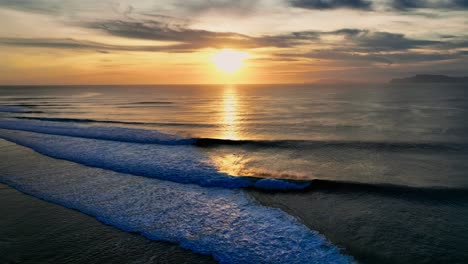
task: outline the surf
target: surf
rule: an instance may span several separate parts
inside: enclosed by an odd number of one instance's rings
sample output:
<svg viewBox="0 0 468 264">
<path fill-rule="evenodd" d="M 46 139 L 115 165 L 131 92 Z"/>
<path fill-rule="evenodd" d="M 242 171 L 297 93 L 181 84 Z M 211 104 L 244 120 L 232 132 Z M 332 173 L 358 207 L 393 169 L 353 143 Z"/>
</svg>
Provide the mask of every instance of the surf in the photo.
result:
<svg viewBox="0 0 468 264">
<path fill-rule="evenodd" d="M 0 152 L 0 181 L 28 194 L 93 216 L 102 222 L 111 225 L 128 232 L 138 233 L 150 239 L 174 243 L 198 253 L 211 255 L 221 263 L 243 263 L 247 260 L 253 263 L 354 263 L 352 258 L 342 254 L 337 247 L 331 244 L 320 234 L 307 228 L 296 219 L 280 210 L 259 205 L 241 190 L 214 187 L 208 188 L 192 184 L 185 184 L 124 174 L 101 169 L 88 167 L 66 161 L 56 160 L 36 154 L 30 150 L 10 143 L 0 142 L 2 149 L 8 148 L 9 152 Z"/>
<path fill-rule="evenodd" d="M 0 129 L 0 138 L 31 148 L 40 153 L 52 157 L 72 161 L 88 166 L 112 170 L 118 172 L 182 183 L 197 184 L 201 186 L 232 188 L 241 188 L 250 187 L 264 189 L 299 189 L 307 187 L 310 183 L 304 182 L 287 181 L 272 179 L 259 179 L 248 177 L 235 177 L 218 171 L 215 166 L 205 155 L 192 145 L 162 144 L 143 144 L 105 140 L 100 140 L 80 137 L 62 136 L 14 130 Z M 116 137 L 123 134 L 115 134 L 105 133 L 100 135 Z M 172 143 L 173 138 L 164 137 L 167 142 Z M 155 134 L 149 134 L 150 137 L 159 136 L 159 132 Z M 163 139 L 157 137 L 158 142 Z M 81 129 L 86 132 L 86 127 Z"/>
</svg>

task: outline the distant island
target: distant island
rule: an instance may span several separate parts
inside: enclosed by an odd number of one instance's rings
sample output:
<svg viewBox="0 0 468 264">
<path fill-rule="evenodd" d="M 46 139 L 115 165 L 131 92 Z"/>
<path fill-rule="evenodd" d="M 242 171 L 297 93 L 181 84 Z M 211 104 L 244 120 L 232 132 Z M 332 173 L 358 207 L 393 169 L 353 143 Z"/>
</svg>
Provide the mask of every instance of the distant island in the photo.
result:
<svg viewBox="0 0 468 264">
<path fill-rule="evenodd" d="M 468 83 L 468 77 L 454 77 L 443 75 L 415 75 L 415 76 L 404 78 L 396 78 L 391 80 L 390 83 L 404 84 L 409 83 Z"/>
</svg>

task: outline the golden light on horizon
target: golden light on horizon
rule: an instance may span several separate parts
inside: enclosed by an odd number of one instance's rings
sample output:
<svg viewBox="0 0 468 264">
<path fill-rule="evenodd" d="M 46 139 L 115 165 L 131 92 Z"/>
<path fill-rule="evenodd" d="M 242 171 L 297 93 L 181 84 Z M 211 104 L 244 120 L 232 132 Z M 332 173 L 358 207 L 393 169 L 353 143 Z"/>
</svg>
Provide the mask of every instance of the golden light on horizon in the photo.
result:
<svg viewBox="0 0 468 264">
<path fill-rule="evenodd" d="M 250 57 L 250 56 L 247 52 L 238 51 L 230 49 L 223 49 L 214 54 L 212 61 L 216 66 L 218 69 L 224 73 L 233 73 L 239 70 L 244 64 L 244 60 Z"/>
</svg>

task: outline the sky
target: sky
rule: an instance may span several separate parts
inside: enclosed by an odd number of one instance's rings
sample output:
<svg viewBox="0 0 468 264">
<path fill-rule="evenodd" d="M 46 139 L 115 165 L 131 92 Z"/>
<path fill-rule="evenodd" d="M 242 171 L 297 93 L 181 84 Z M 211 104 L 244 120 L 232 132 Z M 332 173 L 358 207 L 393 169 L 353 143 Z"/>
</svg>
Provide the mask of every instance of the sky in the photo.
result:
<svg viewBox="0 0 468 264">
<path fill-rule="evenodd" d="M 180 84 L 233 82 L 238 83 L 289 83 L 350 81 L 355 82 L 385 82 L 392 78 L 410 76 L 416 74 L 443 74 L 457 76 L 468 75 L 468 0 L 258 0 L 205 0 L 0 0 L 0 84 Z M 249 54 L 242 67 L 236 72 L 227 74 L 217 68 L 212 59 L 221 49 L 231 49 Z"/>
</svg>

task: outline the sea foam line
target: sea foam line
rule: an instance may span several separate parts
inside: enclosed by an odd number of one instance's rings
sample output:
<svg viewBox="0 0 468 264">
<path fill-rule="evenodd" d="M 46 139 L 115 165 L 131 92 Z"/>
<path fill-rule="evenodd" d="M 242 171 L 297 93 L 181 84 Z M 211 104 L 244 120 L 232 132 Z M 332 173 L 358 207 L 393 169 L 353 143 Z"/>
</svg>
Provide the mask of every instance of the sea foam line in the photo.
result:
<svg viewBox="0 0 468 264">
<path fill-rule="evenodd" d="M 0 151 L 0 181 L 31 195 L 92 215 L 101 221 L 127 231 L 139 233 L 150 239 L 176 243 L 195 252 L 212 255 L 221 263 L 352 263 L 353 259 L 342 254 L 321 235 L 309 229 L 292 217 L 280 210 L 261 206 L 252 200 L 241 189 L 206 188 L 190 184 L 183 184 L 127 175 L 110 171 L 88 167 L 65 161 L 52 159 L 35 153 L 30 150 L 2 141 L 0 146 L 8 146 L 8 151 Z"/>
</svg>

